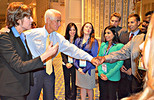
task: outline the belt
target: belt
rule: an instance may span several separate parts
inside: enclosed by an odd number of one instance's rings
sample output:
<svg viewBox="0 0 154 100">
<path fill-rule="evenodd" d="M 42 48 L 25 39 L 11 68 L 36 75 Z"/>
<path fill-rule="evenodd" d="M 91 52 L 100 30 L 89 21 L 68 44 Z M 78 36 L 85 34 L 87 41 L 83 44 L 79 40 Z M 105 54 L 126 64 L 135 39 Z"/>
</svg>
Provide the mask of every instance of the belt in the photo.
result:
<svg viewBox="0 0 154 100">
<path fill-rule="evenodd" d="M 46 65 L 42 66 L 45 68 L 46 68 Z"/>
</svg>

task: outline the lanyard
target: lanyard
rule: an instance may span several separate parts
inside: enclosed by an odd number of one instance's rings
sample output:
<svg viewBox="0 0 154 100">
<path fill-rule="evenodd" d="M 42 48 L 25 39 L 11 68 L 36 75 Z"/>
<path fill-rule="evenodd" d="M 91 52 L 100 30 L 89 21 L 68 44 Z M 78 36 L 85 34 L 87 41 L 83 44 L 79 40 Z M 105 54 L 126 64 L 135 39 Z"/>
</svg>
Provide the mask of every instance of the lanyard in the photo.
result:
<svg viewBox="0 0 154 100">
<path fill-rule="evenodd" d="M 113 43 L 107 51 L 106 52 L 107 46 L 108 45 L 105 46 L 104 51 L 104 57 L 106 54 L 107 56 L 110 50 L 113 45 Z"/>
</svg>

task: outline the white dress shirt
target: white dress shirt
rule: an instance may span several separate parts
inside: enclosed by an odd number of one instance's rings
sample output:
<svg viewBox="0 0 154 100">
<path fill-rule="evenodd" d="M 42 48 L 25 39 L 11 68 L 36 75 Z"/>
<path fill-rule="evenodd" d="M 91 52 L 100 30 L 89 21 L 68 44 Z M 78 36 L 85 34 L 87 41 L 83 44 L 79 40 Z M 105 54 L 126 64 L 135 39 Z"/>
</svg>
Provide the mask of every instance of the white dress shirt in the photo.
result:
<svg viewBox="0 0 154 100">
<path fill-rule="evenodd" d="M 26 36 L 28 46 L 32 54 L 33 58 L 35 58 L 39 56 L 45 52 L 46 48 L 46 43 L 47 35 L 49 34 L 46 30 L 44 26 L 43 28 L 37 28 L 26 31 L 24 33 Z M 50 33 L 50 39 L 53 43 L 54 46 L 57 42 L 59 43 L 59 47 L 57 55 L 59 52 L 63 52 L 65 54 L 77 59 L 82 59 L 90 61 L 94 58 L 93 57 L 87 53 L 77 47 L 73 44 L 71 43 L 67 40 L 60 34 L 56 32 L 51 32 L 53 33 Z"/>
</svg>

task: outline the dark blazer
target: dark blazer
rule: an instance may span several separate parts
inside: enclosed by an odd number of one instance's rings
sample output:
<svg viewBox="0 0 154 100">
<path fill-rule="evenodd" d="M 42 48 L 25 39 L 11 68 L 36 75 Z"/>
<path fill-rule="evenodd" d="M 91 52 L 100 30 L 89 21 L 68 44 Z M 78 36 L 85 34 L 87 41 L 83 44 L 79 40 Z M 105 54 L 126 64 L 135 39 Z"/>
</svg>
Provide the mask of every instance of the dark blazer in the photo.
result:
<svg viewBox="0 0 154 100">
<path fill-rule="evenodd" d="M 28 55 L 24 46 L 20 38 L 21 37 L 15 37 L 11 29 L 9 33 L 2 33 L 0 36 L 0 96 L 22 96 L 28 94 L 30 86 L 30 75 L 29 71 L 35 70 L 36 69 L 41 68 L 43 67 L 43 63 L 40 58 L 41 57 L 36 57 L 38 58 L 30 60 L 31 58 L 31 54 Z"/>
</svg>

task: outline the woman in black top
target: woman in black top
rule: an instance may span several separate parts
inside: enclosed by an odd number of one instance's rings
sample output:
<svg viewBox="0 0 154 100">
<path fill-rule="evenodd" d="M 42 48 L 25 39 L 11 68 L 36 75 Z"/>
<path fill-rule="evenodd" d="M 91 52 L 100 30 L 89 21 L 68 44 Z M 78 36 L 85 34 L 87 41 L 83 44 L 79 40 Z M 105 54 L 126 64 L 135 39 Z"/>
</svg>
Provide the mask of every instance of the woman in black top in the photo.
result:
<svg viewBox="0 0 154 100">
<path fill-rule="evenodd" d="M 73 58 L 72 58 L 68 56 L 63 53 L 61 53 L 63 62 L 64 79 L 65 83 L 65 100 L 76 100 L 76 90 L 75 81 L 76 75 L 75 68 L 73 64 Z M 65 37 L 69 42 L 74 44 L 75 40 L 78 36 L 77 33 L 77 26 L 73 23 L 69 23 L 67 26 L 65 34 Z"/>
</svg>

